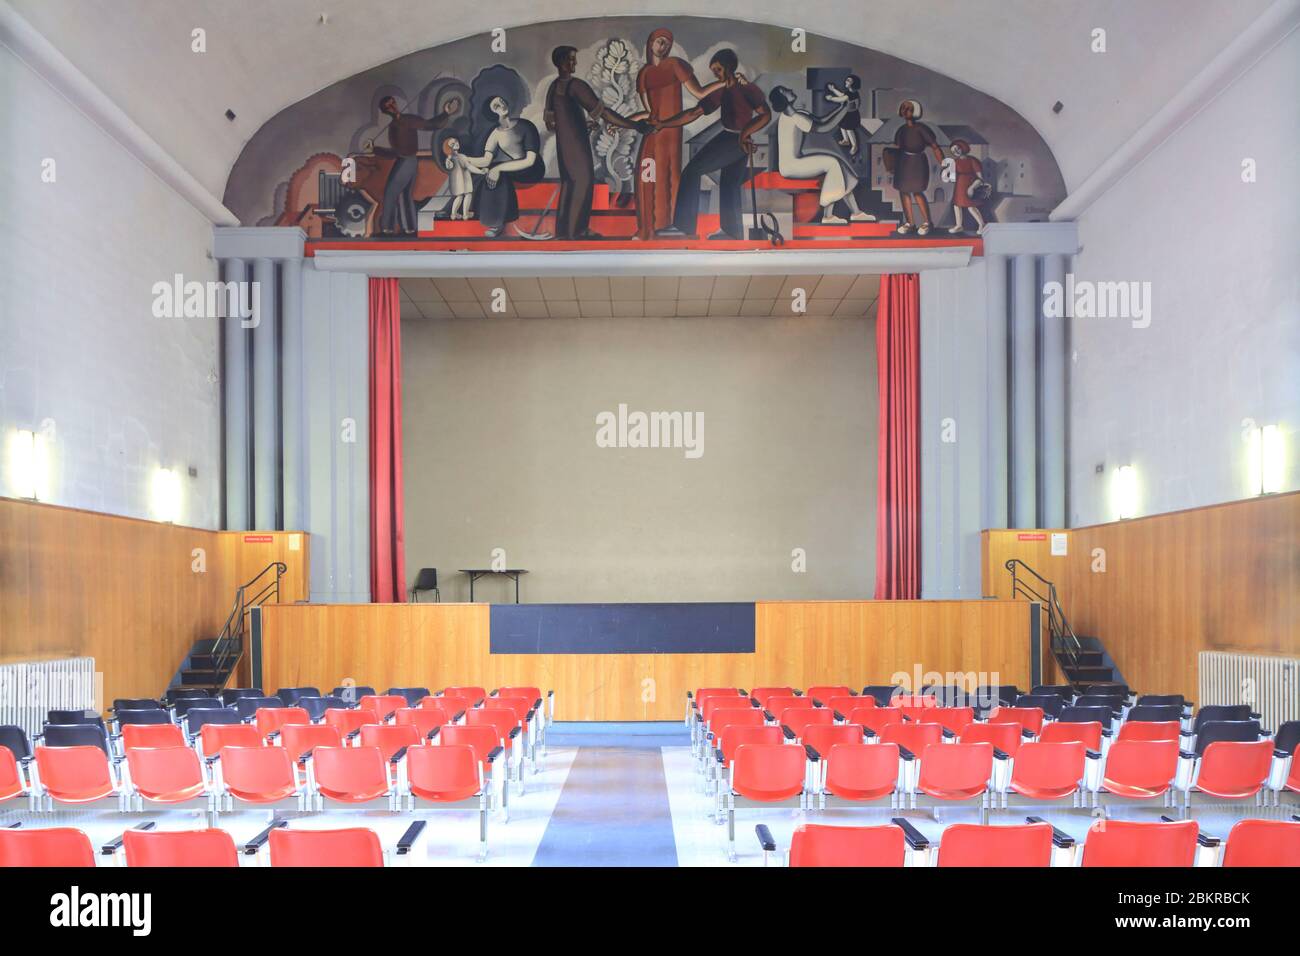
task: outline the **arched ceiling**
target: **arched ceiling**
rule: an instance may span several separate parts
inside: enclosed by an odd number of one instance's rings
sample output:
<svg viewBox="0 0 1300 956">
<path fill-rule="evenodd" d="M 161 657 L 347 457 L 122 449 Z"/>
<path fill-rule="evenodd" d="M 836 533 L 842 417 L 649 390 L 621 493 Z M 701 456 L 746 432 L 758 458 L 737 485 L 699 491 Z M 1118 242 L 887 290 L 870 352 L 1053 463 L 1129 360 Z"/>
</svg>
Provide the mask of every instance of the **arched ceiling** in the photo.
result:
<svg viewBox="0 0 1300 956">
<path fill-rule="evenodd" d="M 1052 148 L 1069 189 L 1073 189 L 1270 4 L 1268 0 L 926 0 L 801 0 L 711 0 L 707 4 L 656 0 L 497 0 L 491 4 L 454 0 L 185 0 L 8 0 L 17 11 L 216 196 L 220 196 L 233 163 L 248 139 L 275 113 L 338 80 L 403 55 L 466 36 L 548 19 L 651 14 L 729 17 L 795 27 L 869 47 L 933 69 L 1000 99 L 1032 123 Z M 206 30 L 206 53 L 191 52 L 191 31 Z M 1106 29 L 1106 53 L 1091 51 L 1093 29 Z M 1066 104 L 1060 114 L 1051 112 L 1057 99 Z"/>
</svg>

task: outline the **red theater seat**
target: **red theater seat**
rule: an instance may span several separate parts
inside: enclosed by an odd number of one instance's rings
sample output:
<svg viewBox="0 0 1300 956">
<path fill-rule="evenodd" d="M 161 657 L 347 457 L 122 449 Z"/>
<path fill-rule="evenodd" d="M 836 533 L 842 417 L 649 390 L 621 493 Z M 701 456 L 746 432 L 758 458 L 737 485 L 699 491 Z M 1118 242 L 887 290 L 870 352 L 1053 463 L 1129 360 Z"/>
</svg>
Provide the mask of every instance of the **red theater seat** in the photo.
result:
<svg viewBox="0 0 1300 956">
<path fill-rule="evenodd" d="M 766 708 L 768 700 L 774 697 L 789 697 L 796 696 L 793 687 L 788 686 L 757 687 L 750 690 L 750 697 L 762 708 Z"/>
<path fill-rule="evenodd" d="M 1041 732 L 1044 721 L 1044 711 L 1038 707 L 997 707 L 990 711 L 985 723 L 1003 723 L 1012 722 L 1020 724 L 1022 728 L 1036 735 Z"/>
<path fill-rule="evenodd" d="M 406 698 L 400 695 L 365 695 L 358 699 L 358 709 L 369 709 L 378 715 L 381 722 L 386 721 L 396 710 L 409 706 Z"/>
<path fill-rule="evenodd" d="M 394 722 L 399 725 L 404 725 L 408 724 L 416 727 L 422 739 L 427 739 L 432 731 L 450 723 L 454 713 L 448 713 L 446 709 L 440 706 L 429 706 L 431 707 L 401 708 L 394 713 Z"/>
<path fill-rule="evenodd" d="M 1222 863 L 1223 867 L 1300 867 L 1300 822 L 1293 822 L 1273 820 L 1242 820 L 1235 824 L 1229 834 Z"/>
<path fill-rule="evenodd" d="M 122 834 L 127 866 L 133 867 L 177 868 L 182 867 L 238 867 L 238 855 L 231 835 L 223 829 L 204 829 L 188 831 L 169 831 L 128 829 Z"/>
<path fill-rule="evenodd" d="M 834 826 L 807 824 L 796 827 L 791 842 L 789 863 L 790 867 L 900 867 L 904 865 L 906 848 L 903 831 L 900 827 L 890 824 L 878 826 Z"/>
<path fill-rule="evenodd" d="M 816 685 L 808 688 L 805 695 L 817 701 L 823 706 L 828 706 L 831 698 L 852 696 L 851 688 L 844 685 Z"/>
<path fill-rule="evenodd" d="M 1217 741 L 1209 744 L 1202 755 L 1194 791 L 1222 799 L 1239 800 L 1255 797 L 1263 787 L 1272 764 L 1273 744 L 1270 739 L 1251 742 Z"/>
<path fill-rule="evenodd" d="M 1099 721 L 1074 723 L 1068 722 L 1053 722 L 1043 728 L 1038 740 L 1044 743 L 1057 743 L 1080 742 L 1088 749 L 1100 753 L 1102 749 L 1103 727 Z"/>
<path fill-rule="evenodd" d="M 121 728 L 121 738 L 123 749 L 140 748 L 186 747 L 187 743 L 184 732 L 178 725 L 168 723 L 166 724 L 124 724 Z"/>
<path fill-rule="evenodd" d="M 345 737 L 357 732 L 365 724 L 379 724 L 379 716 L 373 709 L 367 708 L 346 709 L 342 708 L 330 708 L 325 711 L 323 718 L 324 724 L 335 728 Z"/>
<path fill-rule="evenodd" d="M 461 802 L 479 794 L 482 790 L 481 762 L 474 748 L 468 745 L 444 743 L 438 746 L 414 747 L 406 753 L 407 771 L 411 794 L 419 799 L 433 803 Z"/>
<path fill-rule="evenodd" d="M 92 867 L 96 866 L 94 850 L 87 835 L 79 829 L 71 828 L 13 829 L 0 827 L 0 867 Z"/>
<path fill-rule="evenodd" d="M 810 725 L 804 728 L 800 741 L 807 747 L 811 747 L 823 760 L 829 755 L 831 748 L 837 744 L 856 745 L 865 745 L 865 740 L 862 730 L 859 726 L 848 724 L 832 725 Z"/>
<path fill-rule="evenodd" d="M 987 791 L 992 772 L 993 748 L 988 743 L 952 744 L 933 743 L 926 747 L 922 754 L 917 786 L 918 791 L 936 800 L 947 801 L 962 801 L 979 797 Z"/>
<path fill-rule="evenodd" d="M 475 686 L 446 687 L 442 692 L 442 696 L 464 698 L 470 701 L 469 706 L 473 707 L 484 702 L 487 697 L 486 688 Z"/>
<path fill-rule="evenodd" d="M 1189 867 L 1194 864 L 1197 846 L 1198 824 L 1193 820 L 1174 822 L 1143 822 L 1098 820 L 1089 830 L 1084 844 L 1082 866 L 1090 867 Z"/>
<path fill-rule="evenodd" d="M 277 747 L 250 747 L 226 746 L 220 753 L 222 782 L 227 796 L 245 803 L 259 805 L 272 804 L 299 797 L 300 788 L 293 761 L 285 749 Z"/>
<path fill-rule="evenodd" d="M 863 745 L 836 743 L 824 757 L 823 806 L 827 795 L 854 803 L 887 800 L 897 791 L 899 782 L 899 749 L 896 744 L 886 743 Z"/>
<path fill-rule="evenodd" d="M 790 799 L 802 793 L 805 779 L 805 754 L 802 748 L 780 744 L 762 744 L 744 743 L 737 746 L 732 763 L 732 788 L 734 792 L 750 800 L 765 802 L 778 802 Z"/>
<path fill-rule="evenodd" d="M 1116 741 L 1109 749 L 1101 787 L 1101 793 L 1129 799 L 1154 799 L 1168 793 L 1176 772 L 1179 756 L 1178 740 L 1158 741 Z"/>
<path fill-rule="evenodd" d="M 343 742 L 342 734 L 338 728 L 327 724 L 286 724 L 280 729 L 279 742 L 294 760 L 302 760 L 319 746 L 342 746 Z"/>
<path fill-rule="evenodd" d="M 254 724 L 260 732 L 267 737 L 277 733 L 286 724 L 310 724 L 310 718 L 306 710 L 299 707 L 286 707 L 274 708 L 258 708 L 254 717 Z"/>
<path fill-rule="evenodd" d="M 1127 721 L 1121 725 L 1117 739 L 1119 741 L 1159 741 L 1172 740 L 1177 742 L 1180 738 L 1181 726 L 1179 721 L 1159 722 Z"/>
<path fill-rule="evenodd" d="M 347 805 L 361 804 L 384 800 L 392 804 L 393 791 L 388 765 L 378 746 L 343 747 L 339 746 L 318 746 L 313 754 L 312 765 L 316 791 L 321 799 Z M 417 748 L 407 751 L 408 759 L 411 752 Z"/>
<path fill-rule="evenodd" d="M 330 830 L 294 830 L 282 827 L 271 831 L 269 838 L 271 865 L 278 867 L 381 867 L 385 864 L 382 847 L 374 831 L 363 828 L 353 828 Z"/>
<path fill-rule="evenodd" d="M 378 747 L 385 762 L 390 761 L 402 749 L 419 745 L 423 740 L 418 728 L 411 724 L 369 724 L 362 727 L 359 734 L 359 744 L 363 747 Z"/>
<path fill-rule="evenodd" d="M 834 715 L 828 708 L 815 708 L 787 707 L 778 716 L 778 725 L 787 728 L 798 739 L 802 739 L 805 729 L 817 726 L 830 727 L 834 722 Z"/>
<path fill-rule="evenodd" d="M 878 736 L 882 734 L 889 726 L 902 724 L 903 718 L 902 712 L 898 708 L 888 707 L 867 706 L 857 708 L 845 715 L 848 723 L 860 726 Z"/>
<path fill-rule="evenodd" d="M 0 746 L 0 804 L 16 797 L 26 795 L 27 789 L 23 773 L 12 751 L 4 746 Z"/>
<path fill-rule="evenodd" d="M 217 756 L 223 748 L 228 746 L 251 747 L 261 747 L 265 740 L 255 726 L 247 724 L 236 724 L 234 725 L 204 725 L 200 733 L 199 744 L 202 756 L 208 759 Z"/>
<path fill-rule="evenodd" d="M 1020 748 L 1013 764 L 1010 789 L 1023 797 L 1035 800 L 1056 801 L 1077 794 L 1086 770 L 1086 746 L 1078 741 L 1058 743 L 1029 743 Z"/>
<path fill-rule="evenodd" d="M 991 724 L 971 723 L 963 731 L 959 738 L 960 743 L 987 743 L 1014 758 L 1020 749 L 1024 738 L 1022 728 L 1018 723 L 1001 723 Z"/>
<path fill-rule="evenodd" d="M 943 727 L 937 723 L 892 723 L 885 726 L 877 732 L 881 743 L 894 743 L 910 751 L 915 757 L 920 758 L 926 748 L 933 744 L 940 744 L 943 739 Z"/>
<path fill-rule="evenodd" d="M 192 748 L 181 746 L 162 748 L 129 748 L 126 753 L 131 786 L 140 799 L 159 804 L 184 803 L 207 795 L 207 784 L 198 755 Z"/>
<path fill-rule="evenodd" d="M 82 805 L 106 799 L 118 795 L 118 787 L 105 752 L 96 746 L 73 746 L 69 747 L 35 747 L 35 758 L 41 785 L 49 799 L 57 803 Z"/>
<path fill-rule="evenodd" d="M 1017 825 L 993 825 L 953 824 L 944 829 L 939 847 L 938 862 L 939 867 L 1050 867 L 1053 844 L 1052 825 L 1045 823 Z"/>
</svg>

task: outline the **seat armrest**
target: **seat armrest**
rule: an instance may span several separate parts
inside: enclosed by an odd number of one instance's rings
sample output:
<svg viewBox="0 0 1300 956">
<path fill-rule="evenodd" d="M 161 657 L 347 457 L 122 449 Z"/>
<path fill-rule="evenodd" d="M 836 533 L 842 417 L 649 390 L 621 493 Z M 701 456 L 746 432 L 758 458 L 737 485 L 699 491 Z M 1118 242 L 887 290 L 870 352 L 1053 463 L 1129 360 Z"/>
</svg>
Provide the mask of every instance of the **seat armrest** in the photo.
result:
<svg viewBox="0 0 1300 956">
<path fill-rule="evenodd" d="M 1069 848 L 1074 846 L 1076 841 L 1070 835 L 1059 829 L 1054 826 L 1052 828 L 1052 837 L 1054 847 L 1064 849 Z M 1035 816 L 1030 816 L 1025 818 L 1028 823 L 1042 823 L 1047 822 L 1043 818 Z"/>
<path fill-rule="evenodd" d="M 929 841 L 913 824 L 903 817 L 891 818 L 892 823 L 903 830 L 905 840 L 910 849 L 916 851 L 928 849 Z"/>
<path fill-rule="evenodd" d="M 796 735 L 792 729 L 782 724 L 781 729 L 785 739 L 790 740 L 796 739 Z"/>
<path fill-rule="evenodd" d="M 431 741 L 439 735 L 440 729 L 439 727 L 433 727 L 426 736 L 427 740 Z"/>
<path fill-rule="evenodd" d="M 815 762 L 819 761 L 821 758 L 819 753 L 812 745 L 804 744 L 805 751 L 809 760 Z"/>
<path fill-rule="evenodd" d="M 899 749 L 900 759 L 907 761 L 912 761 L 916 759 L 914 753 L 907 748 L 899 745 Z"/>
<path fill-rule="evenodd" d="M 408 747 L 403 747 L 396 751 L 390 759 L 390 764 L 396 765 L 405 757 Z"/>
<path fill-rule="evenodd" d="M 278 820 L 273 820 L 270 825 L 250 840 L 244 846 L 244 853 L 247 855 L 255 855 L 269 840 L 270 833 L 274 830 L 289 825 L 287 820 L 280 819 Z"/>
<path fill-rule="evenodd" d="M 1223 842 L 1221 838 L 1207 834 L 1202 830 L 1198 828 L 1197 842 L 1200 847 L 1209 848 L 1217 848 Z M 1166 815 L 1161 815 L 1161 821 L 1167 823 L 1179 822 Z"/>
<path fill-rule="evenodd" d="M 494 763 L 497 758 L 499 758 L 504 751 L 502 747 L 498 745 L 491 750 L 486 759 L 489 764 Z"/>
<path fill-rule="evenodd" d="M 998 748 L 994 747 L 993 751 L 993 755 L 996 760 L 1004 761 L 1010 759 L 1010 755 L 1006 752 Z"/>
<path fill-rule="evenodd" d="M 833 710 L 833 719 L 843 722 L 847 720 L 846 716 L 842 713 L 837 710 Z"/>
<path fill-rule="evenodd" d="M 454 715 L 452 719 L 453 723 L 457 722 L 464 718 L 466 711 L 462 710 Z"/>
<path fill-rule="evenodd" d="M 509 736 L 512 740 L 518 736 L 521 732 L 521 728 L 517 725 L 510 731 Z"/>
<path fill-rule="evenodd" d="M 1100 760 L 1102 755 L 1099 751 L 1088 749 L 1085 752 L 1086 758 L 1092 760 Z"/>
<path fill-rule="evenodd" d="M 768 711 L 764 708 L 763 712 L 765 720 L 774 722 L 776 718 Z"/>
<path fill-rule="evenodd" d="M 758 824 L 755 828 L 756 835 L 762 849 L 766 852 L 775 852 L 776 848 L 776 844 L 773 836 L 768 826 L 764 824 Z"/>
<path fill-rule="evenodd" d="M 110 856 L 122 848 L 124 841 L 124 832 L 112 840 L 106 843 L 101 846 L 101 855 Z M 129 828 L 134 830 L 145 831 L 155 830 L 156 824 L 151 821 L 146 821 Z"/>
<path fill-rule="evenodd" d="M 412 847 L 426 826 L 428 821 L 422 820 L 415 820 L 409 826 L 398 841 L 396 845 L 396 855 L 405 855 L 409 853 Z"/>
<path fill-rule="evenodd" d="M 945 727 L 942 731 L 942 736 L 944 740 L 949 740 L 956 739 L 957 735 L 949 729 Z"/>
</svg>

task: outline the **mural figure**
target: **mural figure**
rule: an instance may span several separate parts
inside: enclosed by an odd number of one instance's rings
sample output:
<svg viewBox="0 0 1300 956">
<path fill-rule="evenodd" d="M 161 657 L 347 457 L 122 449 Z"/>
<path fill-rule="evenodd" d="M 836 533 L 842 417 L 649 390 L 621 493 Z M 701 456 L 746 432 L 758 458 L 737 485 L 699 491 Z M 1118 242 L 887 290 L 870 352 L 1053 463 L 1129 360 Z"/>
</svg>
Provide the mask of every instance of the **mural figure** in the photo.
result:
<svg viewBox="0 0 1300 956">
<path fill-rule="evenodd" d="M 771 114 L 762 90 L 737 76 L 738 57 L 734 50 L 725 48 L 714 53 L 709 67 L 721 84 L 691 108 L 654 124 L 657 128 L 678 128 L 721 109 L 721 130 L 687 165 L 681 176 L 672 226 L 656 235 L 674 237 L 695 236 L 701 193 L 701 181 L 704 175 L 720 171 L 720 230 L 709 239 L 742 239 L 741 188 L 745 178 L 747 162 L 757 148 L 751 137 L 769 123 Z"/>
<path fill-rule="evenodd" d="M 554 133 L 560 180 L 559 200 L 556 217 L 556 239 L 598 239 L 598 235 L 589 229 L 595 173 L 589 130 L 602 121 L 614 126 L 648 132 L 652 129 L 645 121 L 636 122 L 605 106 L 588 83 L 574 75 L 577 65 L 576 47 L 557 46 L 550 57 L 559 74 L 547 90 L 544 118 L 548 130 Z"/>
<path fill-rule="evenodd" d="M 915 229 L 918 236 L 927 236 L 931 230 L 929 207 L 925 195 L 929 182 L 929 164 L 924 152 L 927 148 L 933 151 L 936 162 L 942 162 L 942 154 L 933 131 L 929 126 L 917 122 L 924 112 L 919 101 L 906 99 L 899 107 L 899 116 L 905 120 L 895 134 L 894 142 L 895 152 L 893 175 L 894 185 L 901 195 L 906 221 L 897 228 L 898 235 L 907 235 Z M 921 222 L 918 227 L 914 208 L 919 209 Z"/>
<path fill-rule="evenodd" d="M 519 215 L 517 186 L 539 182 L 545 176 L 545 165 L 541 158 L 540 134 L 534 124 L 511 114 L 511 106 L 502 95 L 495 95 L 483 106 L 484 117 L 497 121 L 485 143 L 483 156 L 471 158 L 474 165 L 486 170 L 478 185 L 473 204 L 479 209 L 479 218 L 485 227 L 485 236 L 490 239 L 499 236 L 507 224 L 516 221 Z"/>
<path fill-rule="evenodd" d="M 875 217 L 861 210 L 853 193 L 859 182 L 858 176 L 849 164 L 837 155 L 823 154 L 804 154 L 803 137 L 810 132 L 827 132 L 838 127 L 844 113 L 850 109 L 846 101 L 830 114 L 819 118 L 806 111 L 797 110 L 797 93 L 788 87 L 775 86 L 769 95 L 772 107 L 778 114 L 776 133 L 777 143 L 778 170 L 783 177 L 790 179 L 821 179 L 821 187 L 818 202 L 822 209 L 821 223 L 841 225 L 848 221 L 833 214 L 834 204 L 842 199 L 849 206 L 851 221 L 874 221 Z"/>
<path fill-rule="evenodd" d="M 456 98 L 449 99 L 440 114 L 430 119 L 400 111 L 395 97 L 386 95 L 379 105 L 380 111 L 391 118 L 388 127 L 389 147 L 374 145 L 375 155 L 396 157 L 384 187 L 380 218 L 380 231 L 385 235 L 415 235 L 417 231 L 417 214 L 412 192 L 418 166 L 418 135 L 421 130 L 438 130 L 447 124 L 460 109 L 460 100 Z"/>
<path fill-rule="evenodd" d="M 637 238 L 645 240 L 653 238 L 655 231 L 671 227 L 682 167 L 682 130 L 678 127 L 660 127 L 643 137 L 635 169 L 635 201 L 637 216 Z M 646 119 L 655 125 L 680 113 L 683 105 L 682 93 L 683 87 L 700 101 L 724 84 L 719 79 L 701 88 L 689 63 L 679 57 L 669 56 L 674 42 L 673 32 L 665 28 L 657 28 L 649 35 L 646 45 L 646 64 L 638 73 L 635 84 L 645 111 L 631 115 L 634 120 Z M 647 168 L 647 159 L 654 164 Z"/>
<path fill-rule="evenodd" d="M 838 122 L 839 143 L 849 151 L 851 156 L 855 156 L 859 153 L 858 131 L 861 127 L 860 98 L 861 79 L 857 74 L 851 74 L 844 79 L 844 91 L 829 83 L 826 89 L 826 98 L 832 102 L 845 105 L 846 109 Z"/>
<path fill-rule="evenodd" d="M 449 171 L 448 184 L 450 193 L 453 198 L 448 218 L 452 220 L 458 219 L 469 220 L 473 213 L 472 207 L 474 186 L 473 177 L 483 175 L 486 170 L 486 163 L 480 158 L 472 158 L 461 152 L 460 137 L 452 131 L 441 139 L 438 151 L 444 156 L 444 166 Z"/>
<path fill-rule="evenodd" d="M 970 144 L 962 139 L 954 139 L 950 145 L 950 151 L 955 159 L 956 174 L 953 204 L 955 223 L 948 231 L 952 234 L 964 232 L 963 211 L 969 209 L 977 227 L 977 234 L 982 235 L 986 224 L 978 203 L 991 194 L 991 187 L 982 177 L 982 169 L 979 160 L 972 156 Z"/>
</svg>

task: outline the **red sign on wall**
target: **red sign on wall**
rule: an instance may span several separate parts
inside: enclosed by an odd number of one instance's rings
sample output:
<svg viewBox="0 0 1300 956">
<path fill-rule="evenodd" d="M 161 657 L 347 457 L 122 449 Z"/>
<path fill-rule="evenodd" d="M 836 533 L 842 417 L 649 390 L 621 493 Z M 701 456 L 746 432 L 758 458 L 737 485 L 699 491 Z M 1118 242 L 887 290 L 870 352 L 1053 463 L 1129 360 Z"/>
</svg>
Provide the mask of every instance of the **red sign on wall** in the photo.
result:
<svg viewBox="0 0 1300 956">
<path fill-rule="evenodd" d="M 244 543 L 272 543 L 274 539 L 272 535 L 268 534 L 263 535 L 244 535 L 243 539 Z"/>
<path fill-rule="evenodd" d="M 1017 535 L 1019 541 L 1041 541 L 1047 539 L 1047 533 L 1021 533 Z"/>
</svg>

